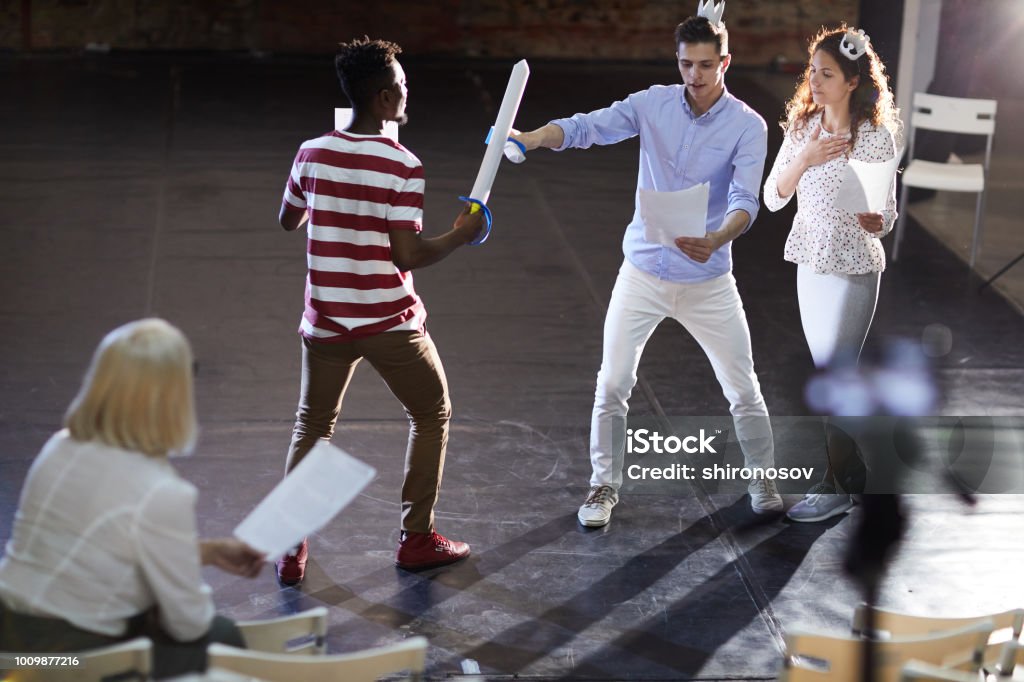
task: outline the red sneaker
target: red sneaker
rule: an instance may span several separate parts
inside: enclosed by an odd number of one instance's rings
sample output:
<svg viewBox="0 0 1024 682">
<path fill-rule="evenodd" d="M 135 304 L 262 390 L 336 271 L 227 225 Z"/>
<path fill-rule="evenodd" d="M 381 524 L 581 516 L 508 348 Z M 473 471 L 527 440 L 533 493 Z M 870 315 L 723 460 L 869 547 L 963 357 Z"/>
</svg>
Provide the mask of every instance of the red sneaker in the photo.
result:
<svg viewBox="0 0 1024 682">
<path fill-rule="evenodd" d="M 282 556 L 276 563 L 277 576 L 280 583 L 287 586 L 295 586 L 303 580 L 308 556 L 308 539 L 303 539 L 299 546 L 291 553 Z"/>
<path fill-rule="evenodd" d="M 470 548 L 467 543 L 450 540 L 435 532 L 422 533 L 403 531 L 398 548 L 395 562 L 398 567 L 408 570 L 418 570 L 451 564 L 470 556 Z"/>
</svg>

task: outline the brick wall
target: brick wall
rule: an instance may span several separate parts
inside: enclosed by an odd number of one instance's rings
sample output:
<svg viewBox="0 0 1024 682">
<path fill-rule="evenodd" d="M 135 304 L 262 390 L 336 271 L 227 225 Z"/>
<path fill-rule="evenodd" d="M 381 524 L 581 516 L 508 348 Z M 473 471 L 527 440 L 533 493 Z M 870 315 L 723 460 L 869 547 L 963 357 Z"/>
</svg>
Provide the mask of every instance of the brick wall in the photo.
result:
<svg viewBox="0 0 1024 682">
<path fill-rule="evenodd" d="M 21 0 L 0 0 L 0 49 L 20 49 L 21 45 L 22 21 Z"/>
<path fill-rule="evenodd" d="M 663 59 L 672 53 L 671 36 L 675 24 L 696 8 L 696 0 L 377 0 L 373 2 L 252 0 L 0 0 L 0 49 L 22 49 L 22 6 L 30 6 L 32 50 L 79 49 L 89 43 L 109 44 L 113 49 L 150 50 L 262 50 L 276 52 L 330 52 L 338 41 L 364 34 L 396 40 L 411 54 L 512 58 L 521 56 L 576 59 Z M 800 62 L 807 38 L 821 25 L 856 20 L 860 0 L 730 0 L 725 17 L 731 33 L 734 58 L 740 64 L 764 64 L 778 55 Z"/>
</svg>

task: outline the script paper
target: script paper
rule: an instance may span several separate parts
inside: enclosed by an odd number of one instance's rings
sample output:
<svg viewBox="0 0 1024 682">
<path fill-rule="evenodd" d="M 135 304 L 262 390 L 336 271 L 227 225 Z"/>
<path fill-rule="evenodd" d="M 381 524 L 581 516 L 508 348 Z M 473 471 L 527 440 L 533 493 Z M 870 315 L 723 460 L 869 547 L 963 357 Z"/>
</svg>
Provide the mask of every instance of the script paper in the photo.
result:
<svg viewBox="0 0 1024 682">
<path fill-rule="evenodd" d="M 834 205 L 837 209 L 849 211 L 853 213 L 881 212 L 885 209 L 899 161 L 898 157 L 888 161 L 873 163 L 850 159 L 844 172 Z"/>
<path fill-rule="evenodd" d="M 351 123 L 353 116 L 353 110 L 350 108 L 335 108 L 335 120 L 334 127 L 336 131 L 344 131 Z M 396 121 L 384 121 L 383 135 L 395 142 L 398 142 L 398 132 L 399 126 Z"/>
<path fill-rule="evenodd" d="M 234 531 L 235 537 L 267 555 L 270 561 L 281 556 L 328 523 L 363 490 L 376 475 L 375 469 L 322 440 L 306 456 L 255 508 Z"/>
<path fill-rule="evenodd" d="M 709 189 L 709 183 L 703 183 L 686 189 L 670 192 L 658 192 L 640 188 L 639 194 L 641 217 L 645 226 L 645 239 L 649 242 L 675 247 L 674 240 L 679 237 L 704 237 L 706 233 L 706 226 Z"/>
</svg>

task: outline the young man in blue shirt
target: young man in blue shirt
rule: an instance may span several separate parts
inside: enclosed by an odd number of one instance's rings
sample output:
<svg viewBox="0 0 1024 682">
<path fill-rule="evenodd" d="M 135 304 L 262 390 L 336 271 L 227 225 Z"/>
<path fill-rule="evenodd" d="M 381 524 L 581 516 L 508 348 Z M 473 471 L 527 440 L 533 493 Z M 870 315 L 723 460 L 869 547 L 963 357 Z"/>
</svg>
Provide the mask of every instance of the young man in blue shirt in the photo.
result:
<svg viewBox="0 0 1024 682">
<path fill-rule="evenodd" d="M 692 16 L 677 26 L 674 36 L 682 85 L 656 85 L 600 110 L 552 121 L 537 130 L 515 135 L 528 151 L 542 146 L 556 151 L 610 144 L 640 135 L 640 161 L 635 212 L 622 240 L 625 257 L 610 300 L 604 327 L 602 364 L 597 379 L 591 429 L 591 489 L 577 516 L 582 525 L 596 527 L 608 524 L 622 481 L 628 399 L 637 380 L 637 369 L 644 346 L 658 324 L 668 316 L 679 322 L 700 343 L 713 367 L 734 418 L 735 431 L 749 467 L 771 467 L 774 463 L 773 439 L 768 414 L 754 369 L 749 330 L 731 269 L 731 242 L 750 227 L 759 209 L 758 195 L 767 151 L 767 129 L 763 118 L 727 91 L 723 78 L 729 65 L 728 35 L 718 9 L 709 16 Z M 673 248 L 645 240 L 640 191 L 671 192 L 710 182 L 705 236 L 678 238 Z M 748 487 L 754 512 L 780 512 L 783 504 L 772 480 L 755 480 Z"/>
</svg>

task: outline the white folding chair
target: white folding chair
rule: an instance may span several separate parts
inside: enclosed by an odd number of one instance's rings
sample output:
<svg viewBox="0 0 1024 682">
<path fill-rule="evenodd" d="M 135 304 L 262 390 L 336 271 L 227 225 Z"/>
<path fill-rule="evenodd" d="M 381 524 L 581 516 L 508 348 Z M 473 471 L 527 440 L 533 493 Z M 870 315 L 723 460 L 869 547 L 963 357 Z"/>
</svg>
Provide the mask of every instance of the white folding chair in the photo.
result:
<svg viewBox="0 0 1024 682">
<path fill-rule="evenodd" d="M 20 671 L 14 679 L 24 682 L 33 682 L 37 680 L 49 682 L 100 682 L 105 679 L 115 679 L 126 682 L 142 682 L 150 679 L 152 643 L 148 638 L 141 637 L 123 643 L 77 653 L 59 655 L 78 657 L 79 665 L 75 667 L 54 667 Z M 54 657 L 59 654 L 46 654 Z"/>
<path fill-rule="evenodd" d="M 243 635 L 247 646 L 250 650 L 274 653 L 294 654 L 305 653 L 320 655 L 326 653 L 326 638 L 328 626 L 327 607 L 320 606 L 300 613 L 269 619 L 242 621 L 236 623 Z"/>
<path fill-rule="evenodd" d="M 211 644 L 208 648 L 210 670 L 224 670 L 254 677 L 271 682 L 373 682 L 383 676 L 403 671 L 409 671 L 411 679 L 419 680 L 425 668 L 427 641 L 424 637 L 412 637 L 400 643 L 347 654 L 314 656 L 310 655 L 279 654 L 239 649 L 221 644 Z"/>
<path fill-rule="evenodd" d="M 793 632 L 786 635 L 786 653 L 779 679 L 788 682 L 858 682 L 862 679 L 861 672 L 865 645 L 873 646 L 874 662 L 873 679 L 877 682 L 899 682 L 903 665 L 912 659 L 936 665 L 956 667 L 975 672 L 980 668 L 984 651 L 993 626 L 990 620 L 955 630 L 918 637 L 907 637 L 871 642 L 855 637 Z"/>
<path fill-rule="evenodd" d="M 909 144 L 907 165 L 902 174 L 902 187 L 892 255 L 892 260 L 897 261 L 907 212 L 907 196 L 909 188 L 914 187 L 943 191 L 972 192 L 978 194 L 969 265 L 973 268 L 981 240 L 987 179 L 990 162 L 997 101 L 990 100 L 948 97 L 917 92 L 914 95 L 908 135 Z M 931 162 L 914 158 L 914 133 L 918 128 L 953 133 L 980 135 L 987 137 L 984 164 L 959 164 Z"/>
<path fill-rule="evenodd" d="M 889 610 L 874 608 L 874 637 L 880 639 L 924 635 L 946 631 L 985 621 L 991 621 L 994 629 L 990 636 L 984 657 L 984 664 L 991 669 L 1004 651 L 1004 643 L 1019 639 L 1024 625 L 1024 609 L 1014 609 L 992 614 L 981 615 L 972 617 L 932 617 L 911 615 Z M 855 608 L 852 625 L 852 634 L 859 636 L 867 636 L 868 604 L 862 603 Z"/>
</svg>

